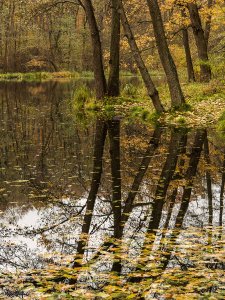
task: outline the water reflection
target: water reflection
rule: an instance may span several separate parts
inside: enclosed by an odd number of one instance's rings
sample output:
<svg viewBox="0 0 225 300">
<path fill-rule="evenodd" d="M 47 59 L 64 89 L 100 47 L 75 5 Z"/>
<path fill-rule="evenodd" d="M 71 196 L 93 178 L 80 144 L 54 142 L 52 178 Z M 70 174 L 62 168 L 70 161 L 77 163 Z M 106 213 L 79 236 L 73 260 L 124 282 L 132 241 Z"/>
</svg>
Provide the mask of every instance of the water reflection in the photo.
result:
<svg viewBox="0 0 225 300">
<path fill-rule="evenodd" d="M 212 294 L 223 295 L 224 263 L 223 201 L 225 177 L 225 153 L 224 142 L 215 138 L 216 134 L 213 130 L 200 129 L 192 130 L 181 128 L 152 128 L 139 122 L 132 124 L 118 119 L 106 120 L 91 120 L 88 125 L 79 123 L 68 108 L 67 100 L 73 93 L 74 86 L 68 84 L 47 83 L 43 84 L 4 84 L 0 89 L 1 141 L 0 182 L 1 238 L 0 263 L 2 272 L 15 270 L 40 269 L 33 276 L 31 271 L 24 281 L 29 281 L 35 286 L 44 277 L 47 284 L 46 292 L 56 292 L 58 284 L 68 284 L 68 292 L 73 292 L 82 288 L 94 295 L 100 291 L 106 296 L 116 292 L 115 299 L 124 299 L 133 295 L 134 299 L 163 299 L 172 295 L 199 295 Z M 2 278 L 0 282 L 3 295 L 6 290 L 5 282 Z"/>
</svg>

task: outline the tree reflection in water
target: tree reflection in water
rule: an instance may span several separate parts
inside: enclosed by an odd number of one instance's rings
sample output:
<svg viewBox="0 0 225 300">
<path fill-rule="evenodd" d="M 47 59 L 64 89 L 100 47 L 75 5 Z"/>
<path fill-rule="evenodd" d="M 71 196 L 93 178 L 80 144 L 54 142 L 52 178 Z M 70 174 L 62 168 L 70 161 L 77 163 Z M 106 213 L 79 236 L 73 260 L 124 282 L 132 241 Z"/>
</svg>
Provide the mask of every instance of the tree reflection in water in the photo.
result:
<svg viewBox="0 0 225 300">
<path fill-rule="evenodd" d="M 215 131 L 210 129 L 195 129 L 151 127 L 138 121 L 134 124 L 121 121 L 117 118 L 109 120 L 81 119 L 73 115 L 69 108 L 71 89 L 67 84 L 46 83 L 42 84 L 25 85 L 19 89 L 17 85 L 3 86 L 0 93 L 1 137 L 0 183 L 1 237 L 0 264 L 3 276 L 0 276 L 1 291 L 4 299 L 9 292 L 25 291 L 28 286 L 31 299 L 41 296 L 35 292 L 66 295 L 80 299 L 82 294 L 91 299 L 149 299 L 194 299 L 200 297 L 224 297 L 224 260 L 223 201 L 225 177 L 225 142 L 217 137 Z"/>
</svg>

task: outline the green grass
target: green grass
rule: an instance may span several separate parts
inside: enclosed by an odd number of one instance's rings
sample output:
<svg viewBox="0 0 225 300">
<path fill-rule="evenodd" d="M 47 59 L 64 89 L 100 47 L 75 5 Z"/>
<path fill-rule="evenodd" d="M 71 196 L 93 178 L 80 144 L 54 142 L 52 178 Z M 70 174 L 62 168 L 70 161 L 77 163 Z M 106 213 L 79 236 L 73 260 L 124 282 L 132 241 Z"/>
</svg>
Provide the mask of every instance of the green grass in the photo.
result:
<svg viewBox="0 0 225 300">
<path fill-rule="evenodd" d="M 0 73 L 0 81 L 31 81 L 29 82 L 36 81 L 52 80 L 67 79 L 80 78 L 93 79 L 95 74 L 91 71 L 83 71 L 80 73 L 73 71 L 75 72 L 65 71 L 60 71 L 58 72 L 27 72 L 23 73 L 19 72 L 11 73 Z M 136 75 L 126 71 L 121 71 L 121 76 L 136 76 Z"/>
<path fill-rule="evenodd" d="M 123 70 L 121 70 L 120 75 L 126 77 L 126 76 L 129 77 L 140 76 L 137 74 L 135 74 L 129 71 Z"/>
<path fill-rule="evenodd" d="M 122 91 L 120 97 L 107 97 L 102 101 L 97 100 L 93 92 L 84 87 L 77 90 L 73 99 L 73 111 L 75 111 L 83 114 L 83 118 L 87 114 L 99 114 L 104 117 L 111 117 L 115 115 L 119 116 L 126 117 L 130 120 L 138 121 L 139 120 L 149 123 L 157 124 L 159 121 L 163 124 L 188 127 L 216 125 L 222 110 L 225 110 L 225 90 L 222 84 L 214 80 L 208 84 L 202 83 L 192 83 L 183 85 L 183 89 L 187 103 L 178 109 L 171 108 L 170 99 L 170 95 L 168 89 L 165 85 L 160 86 L 159 93 L 163 104 L 167 112 L 160 115 L 156 114 L 145 88 L 141 85 L 137 87 L 131 84 L 125 85 Z M 225 126 L 220 124 L 221 128 Z"/>
<path fill-rule="evenodd" d="M 84 108 L 85 105 L 87 101 L 89 101 L 92 96 L 92 94 L 90 88 L 89 90 L 87 86 L 83 85 L 84 86 L 81 86 L 77 89 L 75 90 L 74 95 L 74 99 L 73 104 L 76 109 L 79 109 Z"/>
<path fill-rule="evenodd" d="M 52 80 L 57 79 L 65 79 L 78 78 L 80 77 L 79 73 L 75 72 L 62 71 L 60 72 L 39 72 L 19 73 L 1 73 L 0 76 L 0 81 L 31 81 L 29 82 L 36 81 Z"/>
<path fill-rule="evenodd" d="M 94 78 L 94 73 L 91 71 L 83 71 L 80 73 L 80 77 L 83 78 Z"/>
<path fill-rule="evenodd" d="M 220 134 L 220 136 L 224 138 L 225 136 L 225 109 L 221 114 L 218 120 L 216 128 L 218 133 Z"/>
<path fill-rule="evenodd" d="M 138 86 L 129 83 L 125 84 L 121 90 L 121 96 L 115 98 L 107 97 L 102 101 L 97 100 L 93 91 L 84 86 L 82 86 L 75 91 L 72 101 L 71 110 L 74 114 L 80 113 L 85 120 L 85 114 L 89 113 L 93 114 L 100 113 L 107 116 L 117 115 L 122 116 L 129 116 L 135 120 L 139 118 L 147 122 L 154 123 L 158 120 L 166 124 L 189 126 L 206 126 L 218 123 L 218 129 L 225 132 L 225 117 L 218 121 L 220 115 L 225 108 L 225 86 L 223 80 L 215 79 L 208 83 L 182 83 L 182 88 L 187 104 L 178 109 L 171 109 L 171 103 L 169 90 L 164 80 L 160 83 L 157 86 L 162 103 L 167 112 L 159 116 L 154 113 L 154 108 L 145 88 L 143 82 Z M 0 81 L 19 81 L 38 82 L 50 80 L 69 80 L 73 78 L 93 78 L 93 73 L 87 71 L 80 73 L 74 72 L 63 71 L 59 72 L 42 72 L 20 73 L 10 73 L 0 74 Z M 120 73 L 123 77 L 123 72 Z"/>
<path fill-rule="evenodd" d="M 121 95 L 125 97 L 133 98 L 137 98 L 138 96 L 138 94 L 140 94 L 139 88 L 130 83 L 127 83 L 124 87 L 122 91 L 121 90 Z"/>
</svg>

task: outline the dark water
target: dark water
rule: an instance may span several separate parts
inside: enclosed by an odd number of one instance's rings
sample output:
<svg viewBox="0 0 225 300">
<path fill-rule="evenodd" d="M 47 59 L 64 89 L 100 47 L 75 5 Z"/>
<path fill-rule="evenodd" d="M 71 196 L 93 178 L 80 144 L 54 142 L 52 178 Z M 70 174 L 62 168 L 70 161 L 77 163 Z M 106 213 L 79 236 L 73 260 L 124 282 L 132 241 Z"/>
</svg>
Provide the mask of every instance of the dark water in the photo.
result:
<svg viewBox="0 0 225 300">
<path fill-rule="evenodd" d="M 50 82 L 41 84 L 15 83 L 1 84 L 0 89 L 0 227 L 0 269 L 2 273 L 35 269 L 55 269 L 66 266 L 76 271 L 72 278 L 62 277 L 61 282 L 73 284 L 73 290 L 90 291 L 86 300 L 97 294 L 98 299 L 136 299 L 225 299 L 224 284 L 225 280 L 224 221 L 225 141 L 212 129 L 154 128 L 139 121 L 132 122 L 124 120 L 103 120 L 78 116 L 71 110 L 71 99 L 79 83 L 58 83 Z M 6 296 L 6 287 L 2 283 L 0 291 Z M 113 294 L 113 298 L 106 297 Z"/>
</svg>

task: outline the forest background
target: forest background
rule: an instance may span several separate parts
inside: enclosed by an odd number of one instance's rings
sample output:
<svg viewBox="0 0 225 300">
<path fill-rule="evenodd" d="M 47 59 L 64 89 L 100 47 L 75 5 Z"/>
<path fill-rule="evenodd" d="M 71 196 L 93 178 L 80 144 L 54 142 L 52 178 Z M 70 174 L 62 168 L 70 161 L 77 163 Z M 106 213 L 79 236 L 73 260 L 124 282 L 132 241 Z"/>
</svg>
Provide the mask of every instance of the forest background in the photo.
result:
<svg viewBox="0 0 225 300">
<path fill-rule="evenodd" d="M 1 23 L 0 28 L 0 65 L 1 79 L 21 79 L 21 73 L 41 72 L 43 77 L 49 77 L 44 72 L 52 72 L 53 77 L 95 76 L 97 98 L 102 98 L 107 94 L 111 96 L 119 96 L 119 74 L 126 75 L 136 74 L 141 75 L 148 93 L 157 112 L 161 113 L 171 106 L 176 108 L 182 106 L 195 96 L 197 100 L 217 94 L 216 105 L 224 108 L 219 98 L 223 95 L 224 67 L 224 47 L 225 5 L 223 0 L 207 0 L 203 1 L 183 0 L 168 0 L 158 1 L 154 0 L 140 1 L 100 0 L 69 1 L 47 0 L 29 1 L 5 0 L 0 2 Z M 154 79 L 156 75 L 165 75 L 168 91 L 163 86 L 163 92 L 155 83 Z M 200 82 L 204 85 L 193 85 L 193 82 Z M 105 82 L 109 74 L 108 86 Z"/>
</svg>

